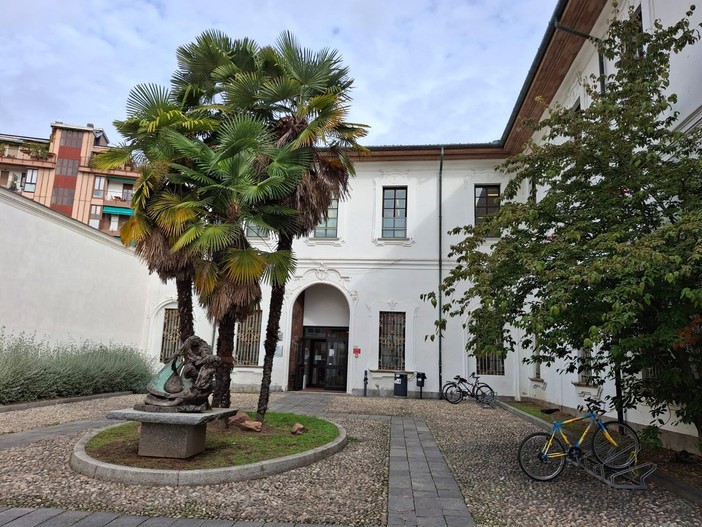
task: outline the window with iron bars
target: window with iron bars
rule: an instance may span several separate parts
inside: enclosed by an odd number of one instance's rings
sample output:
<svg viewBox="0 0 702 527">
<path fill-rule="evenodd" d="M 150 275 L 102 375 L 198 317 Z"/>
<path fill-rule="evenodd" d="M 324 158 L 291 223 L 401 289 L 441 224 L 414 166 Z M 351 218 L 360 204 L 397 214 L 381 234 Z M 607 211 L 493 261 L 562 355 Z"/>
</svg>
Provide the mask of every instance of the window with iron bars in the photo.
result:
<svg viewBox="0 0 702 527">
<path fill-rule="evenodd" d="M 405 348 L 406 314 L 403 312 L 379 312 L 379 369 L 384 370 L 404 370 L 405 366 Z"/>
<path fill-rule="evenodd" d="M 160 361 L 164 363 L 176 354 L 180 346 L 179 333 L 179 314 L 177 308 L 166 308 L 164 314 L 164 319 L 160 357 Z"/>
<path fill-rule="evenodd" d="M 590 386 L 594 385 L 592 375 L 592 355 L 590 349 L 583 349 L 579 351 L 578 384 Z"/>
<path fill-rule="evenodd" d="M 478 375 L 493 375 L 504 376 L 505 374 L 504 357 L 503 357 L 497 353 L 492 353 L 475 358 L 477 361 L 476 370 Z"/>
<path fill-rule="evenodd" d="M 262 310 L 255 310 L 244 320 L 238 323 L 237 327 L 236 342 L 236 357 L 235 364 L 239 366 L 258 366 L 260 344 L 262 328 Z"/>
</svg>

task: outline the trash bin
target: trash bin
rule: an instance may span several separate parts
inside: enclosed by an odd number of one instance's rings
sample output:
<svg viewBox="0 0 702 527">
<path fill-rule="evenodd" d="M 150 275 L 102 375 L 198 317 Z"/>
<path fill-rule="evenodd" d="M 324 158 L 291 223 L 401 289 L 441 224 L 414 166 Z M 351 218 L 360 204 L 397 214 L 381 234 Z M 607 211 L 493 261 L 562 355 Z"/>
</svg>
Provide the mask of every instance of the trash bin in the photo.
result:
<svg viewBox="0 0 702 527">
<path fill-rule="evenodd" d="M 398 396 L 407 397 L 407 384 L 408 376 L 406 372 L 397 372 L 394 376 L 394 396 Z"/>
</svg>

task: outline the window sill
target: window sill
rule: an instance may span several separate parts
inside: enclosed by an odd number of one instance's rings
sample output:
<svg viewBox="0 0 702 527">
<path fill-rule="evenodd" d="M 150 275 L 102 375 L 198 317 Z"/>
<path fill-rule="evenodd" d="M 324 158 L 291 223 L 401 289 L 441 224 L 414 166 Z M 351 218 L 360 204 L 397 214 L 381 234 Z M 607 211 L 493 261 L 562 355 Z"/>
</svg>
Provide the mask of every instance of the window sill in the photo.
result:
<svg viewBox="0 0 702 527">
<path fill-rule="evenodd" d="M 321 238 L 309 237 L 305 239 L 304 243 L 309 246 L 329 246 L 340 247 L 345 244 L 344 240 L 340 238 Z"/>
<path fill-rule="evenodd" d="M 372 241 L 376 246 L 384 246 L 389 245 L 410 247 L 416 243 L 412 238 L 384 238 L 373 238 Z"/>
<path fill-rule="evenodd" d="M 542 378 L 538 377 L 529 377 L 529 379 L 531 382 L 543 384 L 546 381 Z"/>
</svg>

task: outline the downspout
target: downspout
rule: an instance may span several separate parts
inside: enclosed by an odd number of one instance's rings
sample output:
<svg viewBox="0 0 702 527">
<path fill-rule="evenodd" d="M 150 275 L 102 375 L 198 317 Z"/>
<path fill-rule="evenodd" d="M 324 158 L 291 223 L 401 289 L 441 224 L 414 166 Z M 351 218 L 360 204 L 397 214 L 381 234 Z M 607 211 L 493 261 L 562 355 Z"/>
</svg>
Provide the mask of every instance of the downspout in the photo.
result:
<svg viewBox="0 0 702 527">
<path fill-rule="evenodd" d="M 443 175 L 444 147 L 442 146 L 440 150 L 440 160 L 438 178 L 438 260 L 439 277 L 438 300 L 439 321 L 442 322 L 442 291 L 441 286 L 443 278 L 443 246 L 442 242 L 443 230 L 443 194 L 442 190 L 443 184 Z M 441 398 L 442 376 L 442 355 L 443 333 L 441 330 L 438 336 L 438 374 L 440 398 Z"/>
</svg>

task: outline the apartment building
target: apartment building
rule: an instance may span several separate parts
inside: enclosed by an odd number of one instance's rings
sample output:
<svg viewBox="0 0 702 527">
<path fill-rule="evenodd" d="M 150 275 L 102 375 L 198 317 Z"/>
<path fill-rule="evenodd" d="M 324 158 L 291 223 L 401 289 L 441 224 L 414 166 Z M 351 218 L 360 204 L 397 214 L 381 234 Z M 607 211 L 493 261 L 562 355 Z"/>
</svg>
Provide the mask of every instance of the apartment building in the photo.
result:
<svg viewBox="0 0 702 527">
<path fill-rule="evenodd" d="M 130 206 L 133 187 L 138 175 L 129 165 L 118 170 L 98 171 L 91 166 L 92 157 L 109 148 L 105 131 L 89 123 L 84 127 L 55 122 L 51 126 L 51 133 L 49 139 L 0 134 L 0 186 L 11 190 L 112 236 L 118 236 L 120 227 L 133 212 Z"/>
</svg>

